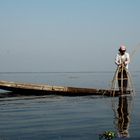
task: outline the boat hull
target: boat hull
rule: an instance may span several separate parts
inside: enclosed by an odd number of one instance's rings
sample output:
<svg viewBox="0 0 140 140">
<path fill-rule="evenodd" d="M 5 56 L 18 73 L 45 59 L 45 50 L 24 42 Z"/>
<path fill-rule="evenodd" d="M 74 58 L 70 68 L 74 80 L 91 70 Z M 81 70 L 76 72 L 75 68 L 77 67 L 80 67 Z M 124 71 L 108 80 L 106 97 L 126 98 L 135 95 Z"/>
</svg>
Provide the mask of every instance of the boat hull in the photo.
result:
<svg viewBox="0 0 140 140">
<path fill-rule="evenodd" d="M 80 96 L 95 95 L 112 96 L 116 96 L 120 95 L 120 92 L 116 90 L 117 91 L 114 91 L 106 89 L 87 88 L 71 87 L 56 86 L 52 86 L 45 84 L 36 84 L 24 83 L 14 82 L 4 81 L 0 81 L 0 89 L 1 89 L 12 92 L 23 95 L 55 95 L 72 96 Z M 128 94 L 130 94 L 129 90 L 127 93 Z"/>
</svg>

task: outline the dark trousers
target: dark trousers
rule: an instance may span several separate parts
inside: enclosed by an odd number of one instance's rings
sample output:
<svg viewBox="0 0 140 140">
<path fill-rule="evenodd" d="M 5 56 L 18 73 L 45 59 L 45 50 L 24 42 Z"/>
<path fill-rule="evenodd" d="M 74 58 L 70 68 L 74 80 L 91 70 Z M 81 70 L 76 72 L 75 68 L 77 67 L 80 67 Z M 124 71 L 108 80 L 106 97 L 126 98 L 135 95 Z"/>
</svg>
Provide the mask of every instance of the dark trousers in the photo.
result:
<svg viewBox="0 0 140 140">
<path fill-rule="evenodd" d="M 120 91 L 126 91 L 127 89 L 128 83 L 128 79 L 127 72 L 124 68 L 122 71 L 121 67 L 118 73 L 118 84 Z"/>
</svg>

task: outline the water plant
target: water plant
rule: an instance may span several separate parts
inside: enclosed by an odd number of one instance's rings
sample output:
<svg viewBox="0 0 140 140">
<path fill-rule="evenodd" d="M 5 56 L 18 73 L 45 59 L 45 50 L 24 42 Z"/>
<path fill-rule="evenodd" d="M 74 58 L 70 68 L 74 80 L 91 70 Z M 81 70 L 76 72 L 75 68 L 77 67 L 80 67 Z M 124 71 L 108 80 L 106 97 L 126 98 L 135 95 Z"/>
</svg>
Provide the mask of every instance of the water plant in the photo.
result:
<svg viewBox="0 0 140 140">
<path fill-rule="evenodd" d="M 116 138 L 116 133 L 112 131 L 106 131 L 101 134 L 99 134 L 99 140 L 103 140 L 101 139 L 107 140 L 111 140 L 115 138 Z"/>
</svg>

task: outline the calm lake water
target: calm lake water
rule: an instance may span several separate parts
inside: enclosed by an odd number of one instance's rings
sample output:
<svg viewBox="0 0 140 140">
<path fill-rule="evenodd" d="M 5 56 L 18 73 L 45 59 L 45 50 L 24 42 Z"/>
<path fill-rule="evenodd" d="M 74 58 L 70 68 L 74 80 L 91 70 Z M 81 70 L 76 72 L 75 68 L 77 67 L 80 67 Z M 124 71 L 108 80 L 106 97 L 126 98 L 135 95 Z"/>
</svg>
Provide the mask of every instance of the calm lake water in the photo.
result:
<svg viewBox="0 0 140 140">
<path fill-rule="evenodd" d="M 135 97 L 113 97 L 95 96 L 75 97 L 55 96 L 51 95 L 43 96 L 31 96 L 9 97 L 0 98 L 0 140 L 99 140 L 99 134 L 109 130 L 113 131 L 119 135 L 119 131 L 124 131 L 130 140 L 136 140 L 140 139 L 140 98 L 140 72 L 131 72 L 133 80 L 136 93 Z M 23 82 L 40 83 L 46 83 L 52 85 L 71 86 L 78 87 L 101 88 L 109 88 L 111 85 L 111 81 L 113 76 L 113 72 L 105 72 L 65 73 L 60 73 L 0 73 L 0 79 L 3 80 Z M 1 89 L 0 94 L 5 94 Z M 123 139 L 121 138 L 115 138 L 118 139 Z"/>
</svg>

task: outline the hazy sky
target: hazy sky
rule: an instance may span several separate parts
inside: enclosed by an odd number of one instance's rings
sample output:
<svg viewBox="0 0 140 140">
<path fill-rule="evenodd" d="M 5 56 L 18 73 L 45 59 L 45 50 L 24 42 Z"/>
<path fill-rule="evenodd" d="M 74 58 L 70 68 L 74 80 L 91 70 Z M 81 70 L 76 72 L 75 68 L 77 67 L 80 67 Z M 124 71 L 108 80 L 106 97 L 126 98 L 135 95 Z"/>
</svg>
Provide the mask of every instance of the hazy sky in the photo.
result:
<svg viewBox="0 0 140 140">
<path fill-rule="evenodd" d="M 114 59 L 120 45 L 124 43 L 127 47 L 127 51 L 131 53 L 140 42 L 140 0 L 0 0 L 0 68 L 0 72 L 25 72 L 29 71 L 34 72 L 38 72 L 42 71 L 44 72 L 67 71 L 98 71 L 109 70 L 111 71 L 115 69 Z M 134 55 L 130 68 L 132 70 L 140 70 L 139 58 L 140 50 Z"/>
</svg>

